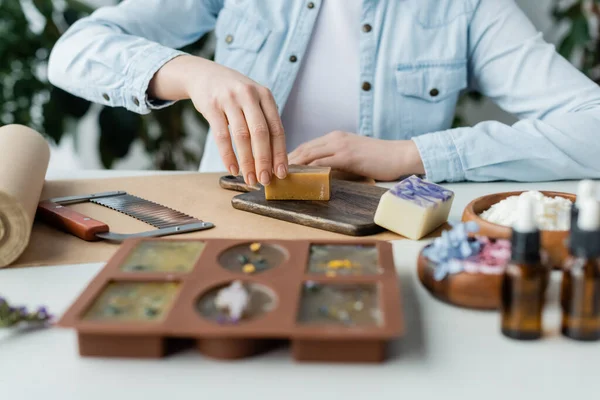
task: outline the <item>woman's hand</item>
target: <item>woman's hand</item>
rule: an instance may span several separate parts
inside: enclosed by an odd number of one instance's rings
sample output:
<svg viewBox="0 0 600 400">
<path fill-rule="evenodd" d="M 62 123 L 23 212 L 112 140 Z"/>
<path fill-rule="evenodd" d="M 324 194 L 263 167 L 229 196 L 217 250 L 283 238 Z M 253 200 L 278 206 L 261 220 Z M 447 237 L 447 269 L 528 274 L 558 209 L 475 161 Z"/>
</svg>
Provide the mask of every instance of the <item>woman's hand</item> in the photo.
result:
<svg viewBox="0 0 600 400">
<path fill-rule="evenodd" d="M 289 154 L 289 164 L 325 166 L 341 171 L 371 178 L 380 181 L 393 181 L 410 174 L 424 174 L 424 169 L 419 152 L 414 142 L 409 140 L 391 141 L 369 138 L 346 132 L 336 131 L 301 145 Z"/>
<path fill-rule="evenodd" d="M 288 164 L 285 137 L 283 128 L 274 99 L 270 91 L 237 71 L 199 57 L 189 56 L 180 56 L 165 64 L 157 73 L 150 84 L 149 95 L 162 100 L 172 100 L 191 99 L 195 107 L 208 121 L 213 131 L 224 164 L 232 175 L 238 175 L 240 168 L 247 184 L 255 185 L 258 181 L 264 185 L 269 185 L 273 172 L 280 178 L 287 176 Z M 239 161 L 234 153 L 231 135 L 238 153 Z"/>
</svg>

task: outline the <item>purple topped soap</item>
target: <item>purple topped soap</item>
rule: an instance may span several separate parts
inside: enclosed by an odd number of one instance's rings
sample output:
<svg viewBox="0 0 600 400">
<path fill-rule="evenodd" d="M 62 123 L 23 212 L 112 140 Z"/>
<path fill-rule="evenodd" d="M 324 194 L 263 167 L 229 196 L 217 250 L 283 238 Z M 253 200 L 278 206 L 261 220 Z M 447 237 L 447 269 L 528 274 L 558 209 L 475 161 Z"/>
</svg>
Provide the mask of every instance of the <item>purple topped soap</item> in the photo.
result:
<svg viewBox="0 0 600 400">
<path fill-rule="evenodd" d="M 453 192 L 439 185 L 425 181 L 413 175 L 396 184 L 382 196 L 374 218 L 375 223 L 389 230 L 411 239 L 417 240 L 430 233 L 447 221 L 454 196 Z"/>
<path fill-rule="evenodd" d="M 389 191 L 395 196 L 408 201 L 411 201 L 423 207 L 433 206 L 449 200 L 454 196 L 453 192 L 439 185 L 427 182 L 413 175 L 393 186 Z"/>
</svg>

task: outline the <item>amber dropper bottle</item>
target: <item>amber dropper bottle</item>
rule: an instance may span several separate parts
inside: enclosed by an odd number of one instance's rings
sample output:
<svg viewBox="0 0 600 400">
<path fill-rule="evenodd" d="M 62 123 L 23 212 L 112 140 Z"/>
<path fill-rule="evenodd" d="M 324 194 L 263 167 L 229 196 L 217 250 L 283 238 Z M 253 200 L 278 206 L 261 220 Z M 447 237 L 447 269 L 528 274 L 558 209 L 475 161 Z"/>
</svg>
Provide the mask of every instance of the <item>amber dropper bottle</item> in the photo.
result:
<svg viewBox="0 0 600 400">
<path fill-rule="evenodd" d="M 562 335 L 576 340 L 587 341 L 600 340 L 600 203 L 593 199 L 585 199 L 580 202 L 579 207 L 578 219 L 573 222 L 577 224 L 577 230 L 571 230 L 570 247 L 570 256 L 565 263 L 561 288 L 562 324 Z"/>
<path fill-rule="evenodd" d="M 530 198 L 520 198 L 518 205 L 517 213 L 518 218 L 512 229 L 511 259 L 504 272 L 501 289 L 501 323 L 502 333 L 509 338 L 520 340 L 532 340 L 539 339 L 542 335 L 542 315 L 545 299 L 545 293 L 549 277 L 549 269 L 542 260 L 540 245 L 540 232 L 536 224 L 534 205 Z"/>
</svg>

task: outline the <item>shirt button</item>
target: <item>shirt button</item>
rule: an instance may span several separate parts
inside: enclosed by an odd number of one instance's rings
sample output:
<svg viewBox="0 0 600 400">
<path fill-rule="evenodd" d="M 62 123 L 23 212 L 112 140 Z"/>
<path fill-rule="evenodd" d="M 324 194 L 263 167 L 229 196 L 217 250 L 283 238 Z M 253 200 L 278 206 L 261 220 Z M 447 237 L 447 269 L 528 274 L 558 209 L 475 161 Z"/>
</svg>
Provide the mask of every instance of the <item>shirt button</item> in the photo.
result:
<svg viewBox="0 0 600 400">
<path fill-rule="evenodd" d="M 433 89 L 431 89 L 429 93 L 431 97 L 437 97 L 439 94 L 439 90 L 435 88 Z"/>
<path fill-rule="evenodd" d="M 293 63 L 295 63 L 297 61 L 297 57 L 295 55 L 291 55 L 293 56 L 290 56 L 289 61 Z"/>
<path fill-rule="evenodd" d="M 372 30 L 372 26 L 369 24 L 364 24 L 363 27 L 363 31 L 367 33 L 371 31 Z"/>
<path fill-rule="evenodd" d="M 141 105 L 140 104 L 140 103 L 137 97 L 133 97 L 133 103 L 137 106 Z"/>
<path fill-rule="evenodd" d="M 110 100 L 110 96 L 109 98 L 108 94 L 105 93 L 101 96 L 105 99 L 104 100 L 108 101 Z"/>
<path fill-rule="evenodd" d="M 371 84 L 368 82 L 363 82 L 362 86 L 362 90 L 366 91 L 370 91 L 371 89 Z"/>
<path fill-rule="evenodd" d="M 315 5 L 313 2 L 309 2 L 307 5 L 307 6 L 309 9 L 313 9 Z"/>
<path fill-rule="evenodd" d="M 225 39 L 225 42 L 229 44 L 233 42 L 233 36 L 231 35 L 227 35 Z"/>
</svg>

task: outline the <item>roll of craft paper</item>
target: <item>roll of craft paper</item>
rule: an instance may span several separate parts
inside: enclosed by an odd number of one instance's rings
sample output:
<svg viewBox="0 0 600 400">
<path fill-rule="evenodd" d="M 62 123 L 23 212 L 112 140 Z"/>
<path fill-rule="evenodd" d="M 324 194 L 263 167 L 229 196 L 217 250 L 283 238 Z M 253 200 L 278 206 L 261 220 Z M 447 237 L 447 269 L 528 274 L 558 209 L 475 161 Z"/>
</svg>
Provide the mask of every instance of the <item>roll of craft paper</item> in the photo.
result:
<svg viewBox="0 0 600 400">
<path fill-rule="evenodd" d="M 19 125 L 7 125 L 0 128 L 0 268 L 8 266 L 20 256 L 28 245 L 36 211 L 40 198 L 50 157 L 50 150 L 47 142 L 39 133 L 27 127 Z"/>
</svg>

